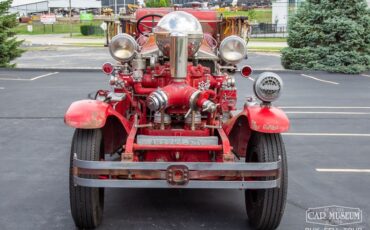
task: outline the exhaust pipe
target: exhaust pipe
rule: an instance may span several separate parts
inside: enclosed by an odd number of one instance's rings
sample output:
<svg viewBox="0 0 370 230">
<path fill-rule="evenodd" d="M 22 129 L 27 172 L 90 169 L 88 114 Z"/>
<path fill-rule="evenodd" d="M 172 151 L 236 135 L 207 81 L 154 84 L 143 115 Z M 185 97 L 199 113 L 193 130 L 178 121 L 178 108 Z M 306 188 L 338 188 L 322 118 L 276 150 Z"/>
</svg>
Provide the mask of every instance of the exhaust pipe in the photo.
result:
<svg viewBox="0 0 370 230">
<path fill-rule="evenodd" d="M 188 47 L 188 37 L 186 34 L 178 32 L 174 32 L 170 34 L 170 70 L 172 78 L 176 81 L 183 81 L 185 80 L 187 75 Z"/>
</svg>

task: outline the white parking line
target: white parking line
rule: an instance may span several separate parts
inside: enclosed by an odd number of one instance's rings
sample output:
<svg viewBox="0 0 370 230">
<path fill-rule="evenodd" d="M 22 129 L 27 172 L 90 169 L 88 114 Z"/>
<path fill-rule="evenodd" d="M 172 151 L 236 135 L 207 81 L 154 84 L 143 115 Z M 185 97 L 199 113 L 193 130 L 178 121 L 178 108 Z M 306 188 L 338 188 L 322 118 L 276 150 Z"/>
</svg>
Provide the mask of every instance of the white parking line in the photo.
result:
<svg viewBox="0 0 370 230">
<path fill-rule="evenodd" d="M 309 75 L 303 74 L 300 75 L 314 80 L 320 81 L 326 83 L 328 83 L 338 85 L 339 83 L 331 81 L 329 81 L 317 78 Z"/>
<path fill-rule="evenodd" d="M 364 112 L 316 112 L 300 111 L 288 111 L 284 113 L 289 114 L 328 114 L 345 115 L 369 115 L 370 113 Z"/>
<path fill-rule="evenodd" d="M 321 172 L 337 172 L 341 173 L 342 172 L 359 173 L 370 173 L 370 169 L 332 169 L 320 168 L 316 168 L 316 171 Z"/>
<path fill-rule="evenodd" d="M 50 73 L 34 77 L 30 79 L 13 78 L 0 78 L 0 80 L 4 80 L 17 81 L 32 81 L 42 78 L 53 75 L 60 73 L 58 72 L 54 72 Z"/>
<path fill-rule="evenodd" d="M 370 105 L 369 107 L 341 107 L 325 106 L 283 106 L 278 108 L 285 109 L 370 109 Z"/>
<path fill-rule="evenodd" d="M 49 76 L 58 74 L 60 72 L 52 72 L 54 73 L 50 73 L 42 75 L 29 79 L 31 81 L 35 80 Z"/>
<path fill-rule="evenodd" d="M 365 74 L 361 74 L 361 75 L 366 77 L 370 77 L 370 75 Z"/>
<path fill-rule="evenodd" d="M 5 88 L 4 87 L 0 87 L 0 90 L 4 90 Z"/>
<path fill-rule="evenodd" d="M 284 133 L 281 135 L 292 136 L 334 136 L 351 137 L 370 137 L 370 134 L 366 134 L 350 133 Z"/>
</svg>

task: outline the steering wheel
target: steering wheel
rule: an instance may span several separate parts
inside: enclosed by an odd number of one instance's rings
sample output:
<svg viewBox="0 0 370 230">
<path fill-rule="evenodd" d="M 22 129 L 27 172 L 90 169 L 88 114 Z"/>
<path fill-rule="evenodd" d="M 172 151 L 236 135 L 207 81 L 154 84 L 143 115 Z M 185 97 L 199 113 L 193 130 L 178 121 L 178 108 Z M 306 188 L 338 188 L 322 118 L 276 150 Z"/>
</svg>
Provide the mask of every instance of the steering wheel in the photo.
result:
<svg viewBox="0 0 370 230">
<path fill-rule="evenodd" d="M 141 35 L 148 36 L 148 32 L 147 31 L 153 32 L 153 30 L 155 26 L 155 18 L 162 18 L 163 16 L 159 14 L 148 14 L 144 16 L 143 16 L 139 19 L 138 20 L 136 24 L 136 28 L 137 30 Z M 147 18 L 151 18 L 151 26 L 146 25 L 143 21 L 142 23 L 142 21 Z M 145 28 L 147 30 L 142 30 L 141 27 Z"/>
</svg>

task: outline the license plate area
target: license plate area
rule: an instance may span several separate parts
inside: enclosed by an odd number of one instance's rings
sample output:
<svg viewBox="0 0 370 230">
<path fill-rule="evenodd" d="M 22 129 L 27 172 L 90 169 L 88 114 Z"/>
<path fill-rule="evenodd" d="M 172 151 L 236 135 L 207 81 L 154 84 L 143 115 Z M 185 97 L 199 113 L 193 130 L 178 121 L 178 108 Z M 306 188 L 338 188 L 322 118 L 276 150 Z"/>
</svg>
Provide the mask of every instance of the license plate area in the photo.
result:
<svg viewBox="0 0 370 230">
<path fill-rule="evenodd" d="M 171 165 L 173 166 L 169 166 L 166 171 L 166 177 L 168 184 L 175 186 L 183 186 L 188 184 L 189 180 L 189 168 L 184 165 Z"/>
<path fill-rule="evenodd" d="M 219 140 L 218 137 L 214 136 L 165 136 L 143 135 L 137 135 L 137 144 L 144 145 L 191 145 L 195 146 L 214 145 L 218 145 Z"/>
</svg>

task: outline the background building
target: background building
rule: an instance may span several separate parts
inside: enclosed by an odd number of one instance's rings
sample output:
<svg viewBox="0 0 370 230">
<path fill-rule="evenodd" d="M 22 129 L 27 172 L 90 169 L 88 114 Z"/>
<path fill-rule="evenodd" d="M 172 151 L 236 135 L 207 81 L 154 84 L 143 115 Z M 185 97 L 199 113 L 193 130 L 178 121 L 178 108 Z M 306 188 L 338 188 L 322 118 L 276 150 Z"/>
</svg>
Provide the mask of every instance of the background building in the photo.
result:
<svg viewBox="0 0 370 230">
<path fill-rule="evenodd" d="M 117 11 L 119 11 L 119 9 L 124 7 L 128 4 L 138 4 L 138 0 L 101 0 L 102 6 L 102 8 L 110 8 L 114 10 L 115 8 L 115 2 L 117 2 Z M 237 3 L 238 6 L 259 7 L 267 7 L 271 6 L 271 0 L 238 0 Z M 210 6 L 211 5 L 215 5 L 224 6 L 230 5 L 233 0 L 198 0 L 196 1 L 203 2 L 208 2 Z M 170 2 L 174 4 L 185 4 L 189 2 L 193 2 L 195 0 L 171 0 Z"/>
<path fill-rule="evenodd" d="M 120 8 L 124 8 L 128 4 L 137 4 L 137 1 L 135 0 L 101 0 L 102 9 L 103 8 L 110 8 L 114 10 L 115 8 L 115 4 L 117 4 L 117 13 L 119 12 Z"/>
<path fill-rule="evenodd" d="M 35 13 L 50 12 L 54 12 L 55 9 L 69 9 L 69 0 L 14 0 L 10 9 L 11 12 L 18 12 L 21 16 L 30 14 Z M 71 7 L 75 9 L 101 9 L 101 0 L 71 0 Z"/>
<path fill-rule="evenodd" d="M 13 0 L 11 12 L 19 12 L 20 15 L 25 15 L 33 13 L 51 12 L 55 9 L 66 8 L 66 11 L 69 6 L 69 0 Z M 118 12 L 120 8 L 124 8 L 128 4 L 137 4 L 138 0 L 71 0 L 72 8 L 77 9 L 93 9 L 108 8 L 115 9 L 115 5 L 116 3 Z M 277 2 L 281 2 L 277 4 L 281 7 L 285 8 L 285 4 L 283 2 L 289 2 L 289 8 L 291 9 L 298 6 L 303 0 L 286 0 L 282 1 L 278 0 L 238 0 L 237 3 L 238 6 L 256 7 L 271 7 L 272 3 Z M 233 1 L 231 0 L 208 0 L 211 5 L 219 5 L 221 6 L 228 3 Z M 184 4 L 188 2 L 195 1 L 193 0 L 171 0 L 172 3 L 180 4 Z M 367 0 L 369 7 L 370 5 L 370 0 Z M 207 0 L 199 0 L 198 1 L 202 2 Z M 272 18 L 275 20 L 276 16 Z"/>
</svg>

